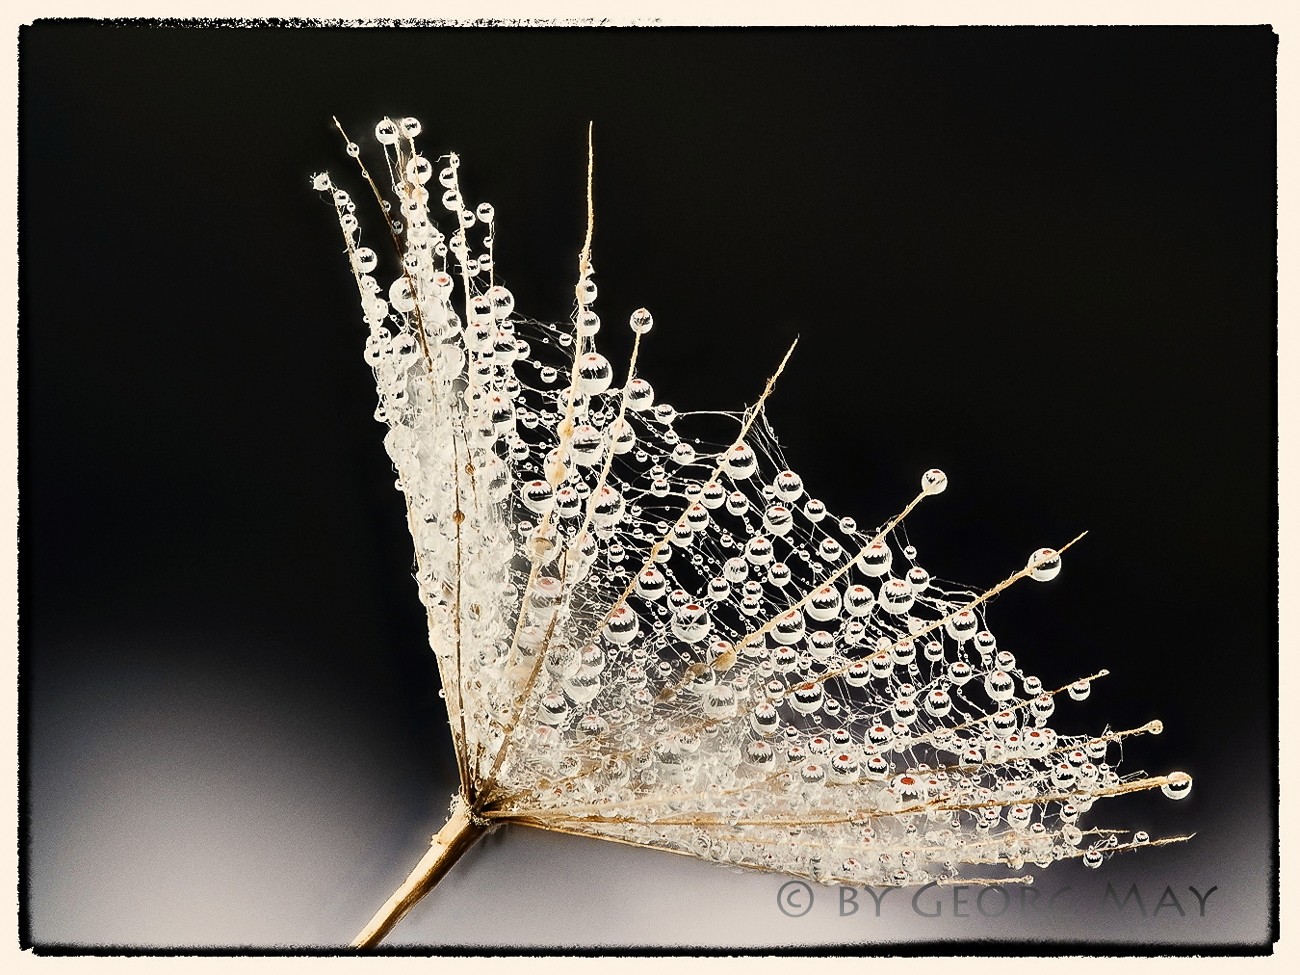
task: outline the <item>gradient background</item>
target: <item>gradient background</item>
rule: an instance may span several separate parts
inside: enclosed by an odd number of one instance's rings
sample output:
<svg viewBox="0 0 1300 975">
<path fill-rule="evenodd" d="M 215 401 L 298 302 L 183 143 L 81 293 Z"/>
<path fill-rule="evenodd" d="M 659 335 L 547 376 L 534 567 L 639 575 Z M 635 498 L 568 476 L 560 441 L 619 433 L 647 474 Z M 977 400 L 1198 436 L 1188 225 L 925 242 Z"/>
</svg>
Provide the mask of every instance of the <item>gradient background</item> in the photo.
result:
<svg viewBox="0 0 1300 975">
<path fill-rule="evenodd" d="M 908 520 L 909 535 L 936 575 L 986 587 L 1021 565 L 1031 550 L 1089 531 L 1055 584 L 1014 588 L 989 613 L 998 640 L 1051 687 L 1109 666 L 1087 703 L 1061 702 L 1053 726 L 1082 734 L 1163 718 L 1167 734 L 1132 740 L 1123 769 L 1192 772 L 1196 790 L 1181 804 L 1151 793 L 1098 804 L 1089 823 L 1198 835 L 1193 842 L 1114 858 L 1099 872 L 1068 862 L 1038 875 L 1043 895 L 1072 886 L 1066 911 L 920 918 L 903 892 L 839 918 L 831 890 L 800 920 L 777 910 L 781 879 L 593 841 L 519 831 L 489 838 L 397 929 L 389 943 L 442 946 L 746 946 L 828 944 L 866 953 L 894 943 L 989 939 L 1006 951 L 1038 938 L 1148 951 L 1163 945 L 1259 946 L 1271 940 L 1277 819 L 1275 37 L 1268 27 L 683 31 L 195 29 L 41 23 L 21 31 L 20 618 L 23 940 L 49 947 L 332 946 L 347 942 L 413 864 L 443 819 L 455 776 L 399 498 L 380 439 L 358 305 L 330 207 L 308 185 L 320 168 L 353 191 L 365 229 L 376 226 L 330 114 L 367 147 L 382 114 L 419 116 L 426 153 L 460 152 L 468 196 L 496 204 L 498 273 L 530 316 L 567 319 L 582 228 L 587 120 L 595 120 L 599 340 L 615 363 L 627 354 L 626 312 L 644 303 L 657 317 L 640 370 L 678 408 L 737 408 L 753 400 L 793 336 L 802 341 L 768 408 L 793 464 L 831 509 L 874 524 L 901 508 L 929 466 L 946 469 L 952 487 Z M 1105 884 L 1138 885 L 1149 913 L 1169 885 L 1188 916 L 1102 910 Z M 1217 887 L 1202 919 L 1186 886 Z"/>
</svg>

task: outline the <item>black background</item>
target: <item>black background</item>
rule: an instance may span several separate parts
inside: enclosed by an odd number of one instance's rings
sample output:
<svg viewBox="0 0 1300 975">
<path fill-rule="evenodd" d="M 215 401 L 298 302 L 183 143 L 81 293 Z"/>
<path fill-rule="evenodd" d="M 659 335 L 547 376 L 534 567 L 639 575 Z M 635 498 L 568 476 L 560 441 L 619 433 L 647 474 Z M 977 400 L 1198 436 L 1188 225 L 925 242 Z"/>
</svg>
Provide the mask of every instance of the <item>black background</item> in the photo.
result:
<svg viewBox="0 0 1300 975">
<path fill-rule="evenodd" d="M 1124 768 L 1187 769 L 1198 781 L 1186 803 L 1143 794 L 1099 807 L 1092 819 L 1197 840 L 1124 858 L 1125 871 L 1245 863 L 1267 888 L 1276 830 L 1276 340 L 1274 35 L 1268 27 L 777 30 L 282 29 L 42 22 L 22 30 L 20 56 L 20 640 L 26 936 L 44 944 L 330 944 L 348 940 L 438 827 L 453 774 L 402 514 L 361 352 L 365 331 L 330 205 L 308 185 L 321 168 L 354 192 L 364 228 L 377 225 L 330 115 L 368 150 L 380 116 L 419 116 L 426 153 L 459 152 L 468 196 L 497 206 L 497 273 L 531 317 L 567 319 L 583 225 L 587 121 L 596 123 L 596 244 L 603 350 L 617 363 L 630 349 L 626 313 L 645 304 L 657 317 L 639 370 L 678 408 L 735 409 L 753 401 L 793 337 L 801 343 L 768 408 L 793 465 L 832 511 L 876 524 L 911 499 L 923 469 L 945 468 L 952 486 L 908 520 L 909 536 L 934 574 L 983 587 L 1021 566 L 1030 551 L 1090 531 L 1053 585 L 1022 584 L 995 602 L 991 628 L 1048 687 L 1109 666 L 1085 706 L 1064 702 L 1053 725 L 1066 732 L 1164 719 L 1167 734 L 1131 743 Z M 281 896 L 312 922 L 278 923 Z M 709 944 L 740 944 L 721 923 Z"/>
</svg>

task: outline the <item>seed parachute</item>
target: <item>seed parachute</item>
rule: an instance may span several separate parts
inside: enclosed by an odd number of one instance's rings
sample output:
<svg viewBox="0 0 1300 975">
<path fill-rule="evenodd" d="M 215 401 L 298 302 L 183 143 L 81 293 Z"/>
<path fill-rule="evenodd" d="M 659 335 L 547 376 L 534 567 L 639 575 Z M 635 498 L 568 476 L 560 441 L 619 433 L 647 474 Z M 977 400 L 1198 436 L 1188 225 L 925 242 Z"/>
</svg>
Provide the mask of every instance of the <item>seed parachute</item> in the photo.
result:
<svg viewBox="0 0 1300 975">
<path fill-rule="evenodd" d="M 1161 731 L 1160 721 L 1122 731 L 1059 732 L 1050 724 L 1060 694 L 1082 701 L 1105 669 L 1049 689 L 998 642 L 984 616 L 988 599 L 1019 580 L 1052 581 L 1070 544 L 1035 550 L 1023 567 L 983 593 L 951 586 L 934 578 L 901 530 L 905 516 L 949 487 L 942 470 L 923 472 L 916 495 L 885 521 L 860 525 L 852 514 L 830 512 L 787 462 L 762 410 L 790 353 L 747 411 L 693 412 L 662 401 L 636 367 L 641 344 L 658 336 L 648 308 L 617 310 L 634 336 L 631 359 L 618 368 L 599 351 L 588 168 L 588 233 L 580 251 L 573 320 L 557 326 L 520 315 L 494 264 L 494 207 L 465 200 L 455 153 L 433 160 L 418 150 L 419 121 L 385 119 L 374 130 L 384 158 L 377 177 L 360 165 L 380 230 L 363 243 L 356 201 L 323 173 L 312 182 L 335 206 L 366 325 L 365 357 L 375 376 L 384 441 L 406 503 L 418 588 L 445 692 L 461 783 L 449 821 L 416 869 L 356 940 L 372 946 L 485 830 L 510 823 L 601 838 L 835 885 L 1030 882 L 1029 868 L 1076 856 L 1095 867 L 1117 851 L 1175 841 L 1085 824 L 1097 799 L 1151 788 L 1178 799 L 1191 789 L 1190 775 L 1122 774 L 1117 767 L 1120 740 Z"/>
</svg>

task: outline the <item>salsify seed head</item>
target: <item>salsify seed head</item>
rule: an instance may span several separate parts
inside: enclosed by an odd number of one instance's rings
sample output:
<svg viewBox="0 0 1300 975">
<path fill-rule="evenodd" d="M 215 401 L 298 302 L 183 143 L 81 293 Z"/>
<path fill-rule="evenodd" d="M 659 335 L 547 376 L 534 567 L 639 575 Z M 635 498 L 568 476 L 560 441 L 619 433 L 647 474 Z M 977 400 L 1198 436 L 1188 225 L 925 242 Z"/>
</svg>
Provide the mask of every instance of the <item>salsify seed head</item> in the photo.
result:
<svg viewBox="0 0 1300 975">
<path fill-rule="evenodd" d="M 463 195 L 457 155 L 426 157 L 414 143 L 421 124 L 409 118 L 382 120 L 374 131 L 386 165 L 362 174 L 383 204 L 378 230 L 364 242 L 353 198 L 323 173 L 311 180 L 335 205 L 368 330 L 364 355 L 375 376 L 384 441 L 406 501 L 419 590 L 444 686 L 465 802 L 479 821 L 516 821 L 834 883 L 903 885 L 1025 875 L 1022 869 L 1076 856 L 1092 867 L 1116 850 L 1161 842 L 1082 825 L 1095 800 L 1145 788 L 1186 796 L 1191 777 L 1120 774 L 1117 741 L 1158 727 L 1087 734 L 1059 733 L 1050 723 L 1060 694 L 1082 701 L 1102 671 L 1051 690 L 1000 649 L 984 615 L 986 598 L 1021 577 L 1047 582 L 1061 573 L 1064 549 L 1039 548 L 1021 569 L 986 594 L 952 587 L 933 577 L 896 532 L 905 514 L 949 487 L 943 470 L 921 473 L 916 497 L 896 516 L 868 528 L 819 501 L 784 457 L 759 404 L 746 412 L 697 414 L 662 401 L 635 369 L 640 343 L 661 333 L 649 309 L 610 310 L 602 326 L 588 244 L 582 249 L 572 322 L 558 325 L 526 319 L 497 277 L 493 252 L 494 207 Z M 635 337 L 631 362 L 615 365 L 597 349 L 596 336 L 618 319 Z"/>
</svg>

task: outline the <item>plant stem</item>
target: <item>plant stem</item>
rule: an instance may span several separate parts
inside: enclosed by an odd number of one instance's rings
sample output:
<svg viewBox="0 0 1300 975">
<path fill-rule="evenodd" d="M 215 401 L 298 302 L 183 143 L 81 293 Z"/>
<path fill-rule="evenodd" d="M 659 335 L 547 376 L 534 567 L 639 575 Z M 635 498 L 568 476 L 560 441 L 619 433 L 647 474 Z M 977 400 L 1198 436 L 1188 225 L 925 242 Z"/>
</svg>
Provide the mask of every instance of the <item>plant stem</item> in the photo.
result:
<svg viewBox="0 0 1300 975">
<path fill-rule="evenodd" d="M 449 820 L 433 838 L 429 849 L 404 881 L 377 912 L 353 941 L 351 948 L 374 948 L 407 912 L 435 886 L 463 854 L 488 831 L 488 827 L 473 823 L 465 804 L 457 802 Z"/>
</svg>

